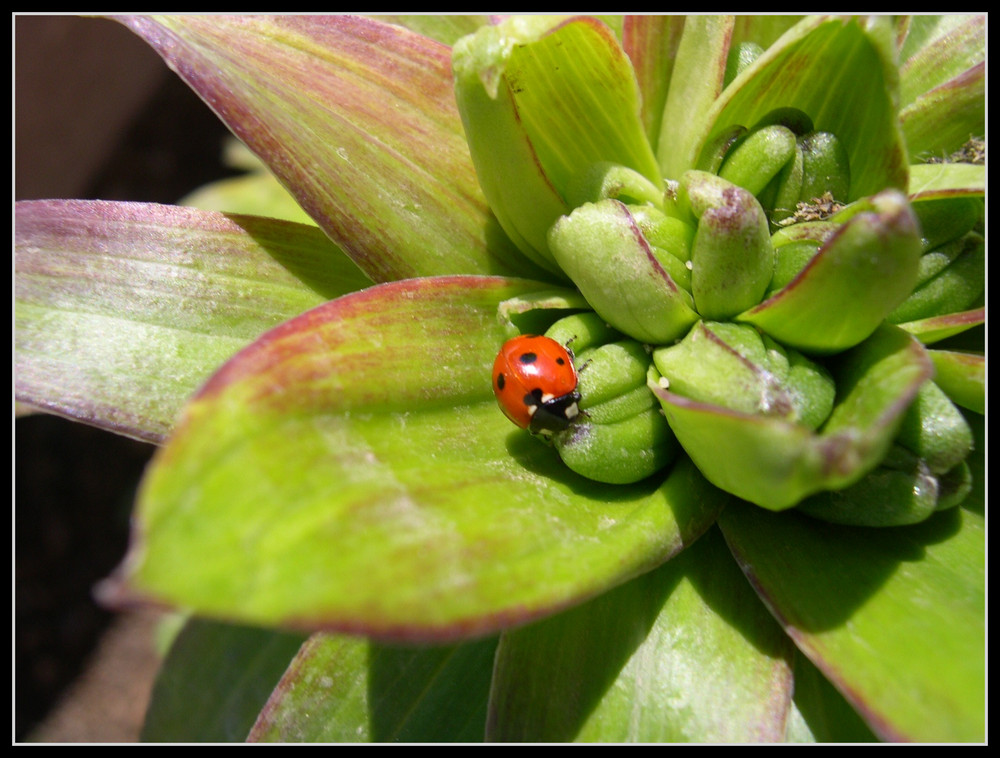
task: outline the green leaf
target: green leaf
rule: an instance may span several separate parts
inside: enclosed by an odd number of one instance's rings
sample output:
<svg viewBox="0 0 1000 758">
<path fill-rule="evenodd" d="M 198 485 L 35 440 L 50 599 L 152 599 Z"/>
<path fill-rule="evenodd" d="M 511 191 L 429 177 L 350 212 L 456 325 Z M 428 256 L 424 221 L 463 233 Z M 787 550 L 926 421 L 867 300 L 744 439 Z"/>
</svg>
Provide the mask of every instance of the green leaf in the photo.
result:
<svg viewBox="0 0 1000 758">
<path fill-rule="evenodd" d="M 986 183 L 985 166 L 962 163 L 933 163 L 911 165 L 909 191 L 911 200 L 922 200 L 953 196 L 970 195 L 984 196 Z"/>
<path fill-rule="evenodd" d="M 910 294 L 916 282 L 921 251 L 918 223 L 904 196 L 890 189 L 861 205 L 864 210 L 850 218 L 820 249 L 806 267 L 791 283 L 764 302 L 738 316 L 737 320 L 753 324 L 780 342 L 807 352 L 836 352 L 857 344 L 871 334 L 892 310 Z"/>
<path fill-rule="evenodd" d="M 332 302 L 274 329 L 220 370 L 189 405 L 179 429 L 155 461 L 140 493 L 135 544 L 123 568 L 126 594 L 199 609 L 205 614 L 249 621 L 351 631 L 392 639 L 455 639 L 485 633 L 547 614 L 596 594 L 665 560 L 711 521 L 715 510 L 691 493 L 691 483 L 647 481 L 630 487 L 597 486 L 567 472 L 552 449 L 511 426 L 495 406 L 488 378 L 493 359 L 507 332 L 496 316 L 499 303 L 540 287 L 538 283 L 495 278 L 447 277 L 381 285 Z"/>
<path fill-rule="evenodd" d="M 751 127 L 776 108 L 795 108 L 809 115 L 816 130 L 835 134 L 847 151 L 850 167 L 852 200 L 881 191 L 889 186 L 905 190 L 908 160 L 897 120 L 897 78 L 894 42 L 890 22 L 884 18 L 808 17 L 793 27 L 732 82 L 718 98 L 694 111 L 703 115 L 694 120 L 703 126 L 694 128 L 677 159 L 682 164 L 665 173 L 676 177 L 678 168 L 695 168 L 699 151 L 715 137 L 736 125 Z M 714 68 L 716 60 L 714 48 L 706 52 Z M 662 139 L 659 147 L 661 158 L 667 148 Z"/>
<path fill-rule="evenodd" d="M 877 738 L 847 701 L 806 657 L 797 650 L 794 656 L 794 690 L 793 711 L 789 715 L 786 741 L 793 742 L 850 743 L 877 742 Z"/>
<path fill-rule="evenodd" d="M 677 179 L 686 171 L 698 166 L 697 158 L 712 129 L 711 109 L 722 89 L 733 24 L 733 16 L 696 15 L 685 18 L 683 32 L 677 49 L 657 145 L 657 155 L 663 175 L 668 178 Z"/>
<path fill-rule="evenodd" d="M 169 17 L 123 17 L 122 22 L 145 39 L 214 110 L 233 132 L 263 159 L 311 216 L 373 280 L 382 281 L 420 275 L 526 272 L 491 217 L 476 180 L 451 91 L 450 54 L 446 46 L 397 26 L 355 16 L 242 16 L 188 15 Z"/>
<path fill-rule="evenodd" d="M 685 21 L 684 16 L 672 15 L 628 15 L 623 20 L 622 47 L 632 63 L 641 94 L 641 119 L 649 142 L 655 152 L 660 133 L 663 114 L 678 46 Z"/>
<path fill-rule="evenodd" d="M 938 513 L 920 525 L 877 530 L 828 524 L 792 512 L 776 514 L 748 506 L 727 508 L 719 522 L 729 544 L 752 584 L 795 642 L 847 698 L 881 739 L 929 742 L 982 741 L 985 735 L 985 648 L 984 525 L 982 516 L 961 508 Z"/>
<path fill-rule="evenodd" d="M 963 407 L 981 414 L 985 414 L 985 373 L 986 359 L 985 354 L 979 354 L 946 350 L 929 350 L 928 353 L 936 369 L 935 382 L 949 397 L 954 402 Z"/>
<path fill-rule="evenodd" d="M 249 742 L 479 742 L 484 738 L 487 702 L 497 641 L 493 638 L 448 647 L 410 647 L 390 646 L 351 637 L 316 634 L 306 643 L 275 690 L 250 734 Z"/>
<path fill-rule="evenodd" d="M 307 637 L 303 634 L 237 626 L 199 619 L 190 619 L 180 632 L 161 668 L 154 686 L 141 737 L 144 742 L 232 742 L 245 740 L 259 713 L 290 662 Z"/>
<path fill-rule="evenodd" d="M 525 254 L 550 270 L 558 271 L 547 248 L 546 233 L 557 218 L 566 213 L 576 185 L 596 163 L 616 164 L 636 171 L 660 189 L 659 170 L 639 120 L 639 94 L 631 65 L 609 28 L 591 17 L 562 21 L 548 17 L 515 17 L 494 27 L 486 27 L 456 43 L 454 53 L 456 95 L 478 176 L 491 207 L 505 230 Z"/>
<path fill-rule="evenodd" d="M 900 102 L 904 107 L 910 105 L 922 95 L 959 77 L 969 69 L 984 63 L 986 55 L 986 16 L 967 16 L 959 23 L 915 50 L 909 53 L 900 67 Z"/>
<path fill-rule="evenodd" d="M 521 742 L 772 742 L 782 740 L 791 696 L 791 646 L 739 572 L 717 530 L 713 529 L 667 564 L 580 607 L 501 637 L 491 698 L 488 740 Z"/>
<path fill-rule="evenodd" d="M 28 201 L 15 205 L 15 346 L 16 396 L 23 402 L 145 440 L 160 442 L 169 432 L 186 398 L 223 362 L 268 329 L 328 299 L 364 286 L 370 282 L 316 227 L 247 216 L 231 216 L 176 207 L 93 201 Z"/>
<path fill-rule="evenodd" d="M 738 412 L 716 405 L 694 401 L 651 384 L 680 443 L 709 481 L 724 490 L 773 511 L 793 507 L 805 497 L 818 491 L 847 487 L 871 469 L 884 457 L 904 412 L 922 384 L 933 374 L 931 364 L 919 342 L 902 331 L 885 325 L 868 340 L 843 357 L 834 374 L 840 395 L 831 415 L 818 434 L 803 425 L 770 416 Z"/>
<path fill-rule="evenodd" d="M 976 309 L 898 324 L 899 327 L 915 335 L 925 344 L 933 344 L 939 341 L 966 331 L 975 326 L 985 324 L 985 306 Z"/>
<path fill-rule="evenodd" d="M 922 95 L 912 104 L 901 110 L 900 119 L 910 159 L 916 161 L 934 157 L 943 157 L 957 150 L 973 136 L 983 136 L 985 132 L 985 77 L 985 64 L 981 63 L 965 72 L 949 82 Z"/>
<path fill-rule="evenodd" d="M 453 45 L 460 38 L 475 31 L 490 22 L 488 16 L 480 15 L 401 14 L 381 15 L 372 16 L 378 20 L 388 23 L 396 24 L 429 37 L 449 46 Z"/>
</svg>

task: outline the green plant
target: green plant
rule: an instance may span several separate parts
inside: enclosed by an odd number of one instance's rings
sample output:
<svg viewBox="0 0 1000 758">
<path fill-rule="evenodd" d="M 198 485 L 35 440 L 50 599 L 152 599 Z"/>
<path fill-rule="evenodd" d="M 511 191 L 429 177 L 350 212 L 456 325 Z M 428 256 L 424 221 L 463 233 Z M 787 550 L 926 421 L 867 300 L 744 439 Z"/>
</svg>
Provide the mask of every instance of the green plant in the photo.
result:
<svg viewBox="0 0 1000 758">
<path fill-rule="evenodd" d="M 16 350 L 19 400 L 163 445 L 140 491 L 132 550 L 103 597 L 164 603 L 196 613 L 168 657 L 146 727 L 150 739 L 364 740 L 673 741 L 984 740 L 984 165 L 925 160 L 951 154 L 984 131 L 985 18 L 778 17 L 514 18 L 493 26 L 478 18 L 190 17 L 122 20 L 154 46 L 269 168 L 318 227 L 305 220 L 262 169 L 239 181 L 223 212 L 68 200 L 18 204 L 16 219 Z M 507 423 L 488 391 L 489 367 L 502 341 L 518 332 L 547 331 L 576 350 L 581 368 L 582 419 L 547 445 Z M 269 216 L 242 215 L 265 191 Z"/>
</svg>

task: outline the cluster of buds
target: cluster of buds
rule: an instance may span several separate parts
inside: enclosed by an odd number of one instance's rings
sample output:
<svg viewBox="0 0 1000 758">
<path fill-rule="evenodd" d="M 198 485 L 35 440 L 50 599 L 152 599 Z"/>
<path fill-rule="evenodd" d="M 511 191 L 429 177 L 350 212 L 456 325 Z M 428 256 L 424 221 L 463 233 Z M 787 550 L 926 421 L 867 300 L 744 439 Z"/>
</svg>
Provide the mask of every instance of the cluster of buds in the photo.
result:
<svg viewBox="0 0 1000 758">
<path fill-rule="evenodd" d="M 877 526 L 913 523 L 963 500 L 972 476 L 964 462 L 972 447 L 972 432 L 947 392 L 934 383 L 935 361 L 910 328 L 914 323 L 977 306 L 984 291 L 983 202 L 978 198 L 963 197 L 914 203 L 892 185 L 870 196 L 852 197 L 851 154 L 834 132 L 815 128 L 812 117 L 799 108 L 776 107 L 748 128 L 739 124 L 716 129 L 691 168 L 672 181 L 664 181 L 638 121 L 635 84 L 624 83 L 613 128 L 607 105 L 567 96 L 555 76 L 531 78 L 546 68 L 565 41 L 601 47 L 605 33 L 591 24 L 569 23 L 550 29 L 545 22 L 520 20 L 517 27 L 495 26 L 456 45 L 457 97 L 483 187 L 501 223 L 529 259 L 577 288 L 588 310 L 555 321 L 547 335 L 573 347 L 579 371 L 580 414 L 569 427 L 548 439 L 571 470 L 599 482 L 637 482 L 668 466 L 683 450 L 712 484 L 771 511 L 792 508 L 834 522 Z M 822 198 L 834 215 L 798 223 L 796 208 Z M 587 118 L 594 133 L 553 139 L 553 123 L 575 124 Z M 612 56 L 606 71 L 588 72 L 596 79 L 614 79 L 628 63 Z M 545 105 L 557 112 L 547 123 Z"/>
</svg>

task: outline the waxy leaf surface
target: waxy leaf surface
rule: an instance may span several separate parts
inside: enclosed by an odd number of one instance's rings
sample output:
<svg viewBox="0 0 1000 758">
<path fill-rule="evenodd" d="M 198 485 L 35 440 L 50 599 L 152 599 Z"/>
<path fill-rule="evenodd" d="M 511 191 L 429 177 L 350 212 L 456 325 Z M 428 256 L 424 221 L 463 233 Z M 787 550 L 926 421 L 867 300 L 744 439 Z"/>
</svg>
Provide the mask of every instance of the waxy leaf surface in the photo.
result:
<svg viewBox="0 0 1000 758">
<path fill-rule="evenodd" d="M 190 403 L 180 427 L 154 463 L 140 495 L 135 542 L 123 568 L 126 585 L 117 591 L 196 609 L 201 613 L 259 623 L 345 630 L 396 639 L 452 639 L 482 634 L 546 614 L 598 593 L 662 562 L 711 522 L 716 509 L 688 482 L 650 480 L 630 487 L 598 486 L 568 473 L 552 450 L 512 427 L 496 407 L 490 388 L 490 365 L 506 333 L 496 311 L 500 302 L 539 288 L 539 283 L 494 278 L 446 277 L 382 285 L 333 301 L 273 330 L 225 365 Z"/>
</svg>

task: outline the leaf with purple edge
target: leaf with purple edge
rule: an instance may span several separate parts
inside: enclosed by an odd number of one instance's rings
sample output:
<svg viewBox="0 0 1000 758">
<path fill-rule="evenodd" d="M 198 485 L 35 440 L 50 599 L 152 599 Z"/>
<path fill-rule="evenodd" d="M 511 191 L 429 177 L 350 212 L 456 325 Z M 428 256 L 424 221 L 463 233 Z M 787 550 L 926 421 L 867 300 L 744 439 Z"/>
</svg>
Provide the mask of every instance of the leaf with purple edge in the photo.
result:
<svg viewBox="0 0 1000 758">
<path fill-rule="evenodd" d="M 536 444 L 498 413 L 490 389 L 489 368 L 506 331 L 496 316 L 499 303 L 540 287 L 538 283 L 495 278 L 443 277 L 380 285 L 326 304 L 269 332 L 225 365 L 190 403 L 178 430 L 155 460 L 140 494 L 134 542 L 119 579 L 104 591 L 190 607 L 203 614 L 257 623 L 346 630 L 392 639 L 445 640 L 482 634 L 544 615 L 598 593 L 665 560 L 711 523 L 717 509 L 668 482 L 646 481 L 630 487 L 596 486 L 567 472 L 552 449 Z"/>
<path fill-rule="evenodd" d="M 156 49 L 179 75 L 206 101 L 234 133 L 262 158 L 315 220 L 373 280 L 382 281 L 414 276 L 468 273 L 530 273 L 496 226 L 476 181 L 451 88 L 449 47 L 394 25 L 352 16 L 191 16 L 155 17 L 130 16 L 119 19 Z"/>
<path fill-rule="evenodd" d="M 15 389 L 18 400 L 144 440 L 159 442 L 168 434 L 185 401 L 218 365 L 267 330 L 329 299 L 371 283 L 316 227 L 271 219 L 223 214 L 171 206 L 95 201 L 27 201 L 15 206 Z"/>
<path fill-rule="evenodd" d="M 650 385 L 663 406 L 667 418 L 679 442 L 709 480 L 726 491 L 770 510 L 786 510 L 817 491 L 847 487 L 876 465 L 886 453 L 904 412 L 922 384 L 932 376 L 933 368 L 920 343 L 899 329 L 886 325 L 847 355 L 835 375 L 839 393 L 836 406 L 819 433 L 812 432 L 808 427 L 776 417 L 734 411 L 717 405 L 693 401 L 655 384 Z"/>
<path fill-rule="evenodd" d="M 850 218 L 820 249 L 794 280 L 762 303 L 737 316 L 736 320 L 752 324 L 780 342 L 808 353 L 833 353 L 849 348 L 872 334 L 889 313 L 910 294 L 916 281 L 921 253 L 921 245 L 917 220 L 902 194 L 892 189 L 858 204 L 864 209 Z"/>
<path fill-rule="evenodd" d="M 892 741 L 944 742 L 979 741 L 984 733 L 985 651 L 984 525 L 982 516 L 960 507 L 936 514 L 920 525 L 887 529 L 873 529 L 826 524 L 792 512 L 775 514 L 748 505 L 732 506 L 718 521 L 736 558 L 761 597 L 798 646 L 838 688 L 881 739 Z"/>
</svg>

